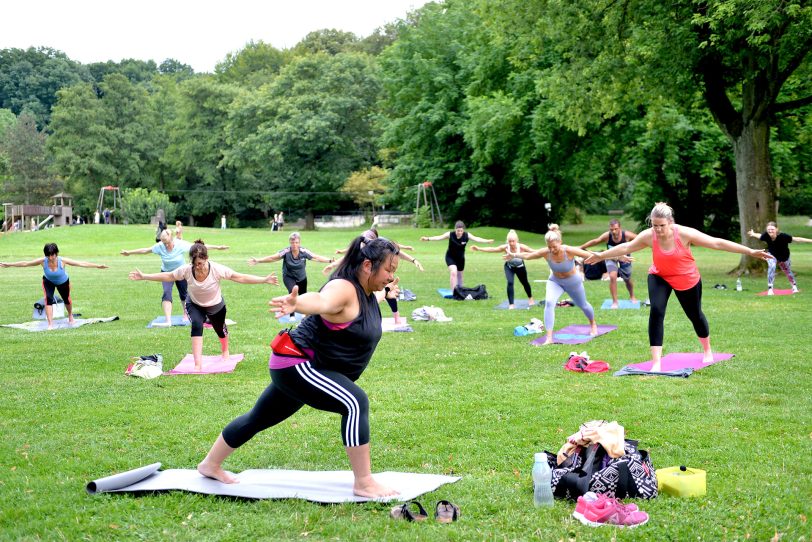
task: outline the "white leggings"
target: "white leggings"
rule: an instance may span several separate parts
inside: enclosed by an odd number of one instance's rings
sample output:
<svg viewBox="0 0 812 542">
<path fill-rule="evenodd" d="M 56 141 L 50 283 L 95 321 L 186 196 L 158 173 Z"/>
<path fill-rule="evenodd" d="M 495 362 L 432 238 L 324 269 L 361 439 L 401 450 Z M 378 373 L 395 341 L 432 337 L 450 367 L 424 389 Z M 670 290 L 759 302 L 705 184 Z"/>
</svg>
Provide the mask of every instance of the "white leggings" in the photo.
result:
<svg viewBox="0 0 812 542">
<path fill-rule="evenodd" d="M 544 323 L 547 330 L 554 330 L 555 310 L 556 304 L 561 295 L 565 292 L 571 297 L 573 301 L 584 313 L 591 323 L 594 319 L 594 309 L 587 300 L 583 284 L 583 277 L 580 273 L 577 273 L 564 279 L 559 278 L 551 274 L 546 284 L 546 291 L 544 317 Z"/>
</svg>

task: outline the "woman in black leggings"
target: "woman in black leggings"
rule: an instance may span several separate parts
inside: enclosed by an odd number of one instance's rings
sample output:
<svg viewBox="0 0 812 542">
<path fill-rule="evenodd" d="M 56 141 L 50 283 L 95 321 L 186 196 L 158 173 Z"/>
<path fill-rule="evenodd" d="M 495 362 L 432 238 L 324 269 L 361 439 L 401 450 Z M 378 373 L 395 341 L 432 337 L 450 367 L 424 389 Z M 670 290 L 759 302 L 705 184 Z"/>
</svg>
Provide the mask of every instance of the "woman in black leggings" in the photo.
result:
<svg viewBox="0 0 812 542">
<path fill-rule="evenodd" d="M 532 295 L 532 290 L 528 279 L 526 266 L 523 259 L 518 258 L 512 258 L 504 263 L 504 270 L 507 282 L 508 309 L 515 309 L 514 277 L 519 279 L 528 298 L 528 306 L 534 306 L 535 302 Z M 514 254 L 522 252 L 533 252 L 536 250 L 521 243 L 515 230 L 510 229 L 507 235 L 506 243 L 495 247 L 481 247 L 474 245 L 470 246 L 472 251 L 479 251 L 493 253 L 499 253 L 504 252 L 508 254 Z"/>
<path fill-rule="evenodd" d="M 384 298 L 384 288 L 392 287 L 388 295 L 395 297 L 399 294 L 394 276 L 398 262 L 398 247 L 382 237 L 366 243 L 363 237 L 357 237 L 352 243 L 338 268 L 321 290 L 299 296 L 297 286 L 289 295 L 275 298 L 270 302 L 278 316 L 298 312 L 308 315 L 298 327 L 289 332 L 283 331 L 274 339 L 269 364 L 271 383 L 260 396 L 252 410 L 229 423 L 215 442 L 207 456 L 198 466 L 199 473 L 227 484 L 239 481 L 222 468 L 223 461 L 237 448 L 243 445 L 259 432 L 287 419 L 305 405 L 341 415 L 341 435 L 355 478 L 353 491 L 356 495 L 372 498 L 396 495 L 398 491 L 380 484 L 372 477 L 369 439 L 369 402 L 366 394 L 355 382 L 366 368 L 382 335 L 379 302 Z"/>
<path fill-rule="evenodd" d="M 656 203 L 649 216 L 650 228 L 640 233 L 635 239 L 589 257 L 584 263 L 593 264 L 601 260 L 616 258 L 651 246 L 653 263 L 649 271 L 648 285 L 651 308 L 649 320 L 649 333 L 653 371 L 660 371 L 663 340 L 663 325 L 668 298 L 674 292 L 686 315 L 692 323 L 703 349 L 703 363 L 713 362 L 713 354 L 710 343 L 708 323 L 701 308 L 701 278 L 690 248 L 691 245 L 741 254 L 767 260 L 774 257 L 762 250 L 755 250 L 740 244 L 707 235 L 695 229 L 675 224 L 671 207 L 664 203 Z"/>
</svg>

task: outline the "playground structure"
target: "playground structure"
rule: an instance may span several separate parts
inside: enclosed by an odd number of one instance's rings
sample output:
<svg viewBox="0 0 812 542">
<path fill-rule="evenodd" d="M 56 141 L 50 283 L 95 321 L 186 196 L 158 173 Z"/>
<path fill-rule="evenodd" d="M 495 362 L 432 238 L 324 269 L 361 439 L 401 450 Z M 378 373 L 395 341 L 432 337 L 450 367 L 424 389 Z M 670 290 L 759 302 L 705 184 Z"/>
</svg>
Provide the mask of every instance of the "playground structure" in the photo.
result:
<svg viewBox="0 0 812 542">
<path fill-rule="evenodd" d="M 417 185 L 417 198 L 415 210 L 415 227 L 417 227 L 419 213 L 421 206 L 421 195 L 423 200 L 422 206 L 429 208 L 430 219 L 432 228 L 443 225 L 443 221 L 435 191 L 432 182 L 426 181 Z"/>
<path fill-rule="evenodd" d="M 28 230 L 33 231 L 51 225 L 56 227 L 70 225 L 73 219 L 72 208 L 72 195 L 64 193 L 53 195 L 54 205 L 35 205 L 7 203 L 3 203 L 4 211 L 4 219 L 2 227 L 3 232 Z"/>
<path fill-rule="evenodd" d="M 102 217 L 105 209 L 109 209 L 111 213 L 110 221 L 115 223 L 117 215 L 117 211 L 121 206 L 121 193 L 118 186 L 103 186 L 100 190 L 97 206 L 97 211 Z M 105 206 L 104 201 L 106 192 L 110 192 L 112 196 L 112 207 Z"/>
</svg>

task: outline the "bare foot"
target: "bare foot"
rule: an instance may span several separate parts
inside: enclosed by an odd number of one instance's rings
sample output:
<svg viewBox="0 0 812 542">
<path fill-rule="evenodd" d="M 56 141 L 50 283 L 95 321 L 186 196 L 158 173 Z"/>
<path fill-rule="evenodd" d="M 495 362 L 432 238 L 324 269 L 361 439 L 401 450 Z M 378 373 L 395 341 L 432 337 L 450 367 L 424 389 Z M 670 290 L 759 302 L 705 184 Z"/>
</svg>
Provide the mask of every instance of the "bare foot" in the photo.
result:
<svg viewBox="0 0 812 542">
<path fill-rule="evenodd" d="M 508 306 L 508 310 L 513 310 L 515 309 L 515 305 L 511 304 Z"/>
<path fill-rule="evenodd" d="M 399 495 L 398 491 L 392 488 L 379 484 L 371 475 L 360 479 L 356 478 L 354 483 L 353 492 L 356 495 L 369 498 L 378 498 Z"/>
<path fill-rule="evenodd" d="M 73 326 L 76 323 L 73 317 L 70 317 L 68 320 L 69 325 Z"/>
<path fill-rule="evenodd" d="M 202 362 L 199 364 L 195 363 L 194 369 L 196 372 L 200 372 L 202 369 Z"/>
<path fill-rule="evenodd" d="M 205 460 L 199 464 L 197 468 L 198 472 L 202 475 L 219 481 L 226 484 L 230 484 L 239 483 L 239 480 L 226 471 L 220 466 L 208 465 Z"/>
<path fill-rule="evenodd" d="M 47 328 L 48 330 L 52 330 L 53 328 L 53 324 L 48 324 Z"/>
<path fill-rule="evenodd" d="M 610 307 L 610 309 L 617 309 L 619 308 L 618 303 L 612 303 Z"/>
<path fill-rule="evenodd" d="M 640 301 L 634 297 L 631 297 L 630 300 L 631 303 L 637 303 Z"/>
<path fill-rule="evenodd" d="M 221 356 L 223 362 L 228 362 L 230 358 L 230 355 L 228 351 L 224 352 L 223 352 Z"/>
<path fill-rule="evenodd" d="M 650 370 L 653 372 L 660 372 L 661 370 L 661 361 L 656 361 L 655 363 L 654 361 Z"/>
<path fill-rule="evenodd" d="M 553 344 L 553 339 L 552 337 L 548 337 L 543 343 L 540 344 L 543 346 Z"/>
<path fill-rule="evenodd" d="M 703 354 L 703 361 L 702 359 L 703 364 L 708 364 L 713 363 L 714 360 L 712 352 L 707 352 Z"/>
<path fill-rule="evenodd" d="M 597 324 L 593 323 L 591 326 L 590 333 L 591 336 L 595 336 L 599 333 L 598 332 Z"/>
</svg>

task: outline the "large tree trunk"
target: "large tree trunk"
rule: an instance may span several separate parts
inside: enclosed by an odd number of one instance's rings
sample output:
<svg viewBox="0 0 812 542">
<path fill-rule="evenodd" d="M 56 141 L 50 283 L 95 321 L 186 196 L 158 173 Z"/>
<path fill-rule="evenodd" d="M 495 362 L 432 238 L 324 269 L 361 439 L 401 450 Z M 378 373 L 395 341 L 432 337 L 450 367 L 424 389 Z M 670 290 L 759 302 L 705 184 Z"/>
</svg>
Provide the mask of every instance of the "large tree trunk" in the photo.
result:
<svg viewBox="0 0 812 542">
<path fill-rule="evenodd" d="M 768 123 L 762 121 L 746 124 L 738 137 L 733 138 L 733 145 L 736 169 L 737 196 L 740 220 L 741 243 L 756 248 L 763 248 L 763 244 L 747 235 L 748 230 L 763 231 L 767 222 L 776 220 L 776 187 L 772 176 L 769 149 L 770 128 Z M 748 273 L 763 270 L 764 261 L 742 256 L 738 267 L 733 271 L 739 273 Z"/>
</svg>

